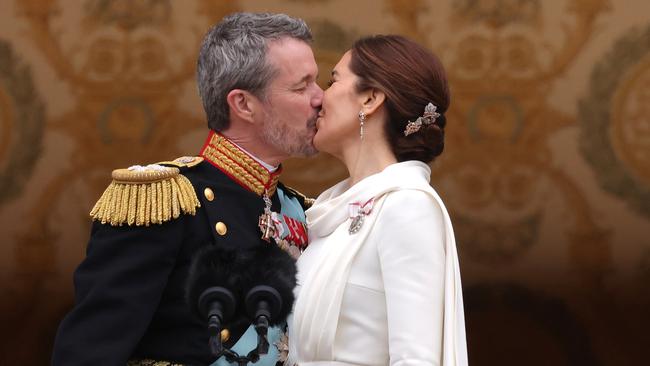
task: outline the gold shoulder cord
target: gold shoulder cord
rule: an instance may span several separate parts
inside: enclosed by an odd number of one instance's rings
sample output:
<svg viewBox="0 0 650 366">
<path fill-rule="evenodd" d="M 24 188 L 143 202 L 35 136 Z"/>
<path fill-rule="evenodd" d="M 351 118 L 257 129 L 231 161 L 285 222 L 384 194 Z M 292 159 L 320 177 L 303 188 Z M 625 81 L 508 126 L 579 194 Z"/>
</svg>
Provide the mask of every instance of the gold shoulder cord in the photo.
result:
<svg viewBox="0 0 650 366">
<path fill-rule="evenodd" d="M 91 211 L 89 216 L 103 224 L 109 224 L 113 226 L 129 225 L 146 226 L 153 224 L 160 224 L 179 217 L 181 213 L 194 215 L 200 204 L 192 184 L 185 176 L 181 175 L 178 168 L 155 165 L 150 166 L 113 170 L 112 175 L 113 180 L 104 192 Z"/>
</svg>

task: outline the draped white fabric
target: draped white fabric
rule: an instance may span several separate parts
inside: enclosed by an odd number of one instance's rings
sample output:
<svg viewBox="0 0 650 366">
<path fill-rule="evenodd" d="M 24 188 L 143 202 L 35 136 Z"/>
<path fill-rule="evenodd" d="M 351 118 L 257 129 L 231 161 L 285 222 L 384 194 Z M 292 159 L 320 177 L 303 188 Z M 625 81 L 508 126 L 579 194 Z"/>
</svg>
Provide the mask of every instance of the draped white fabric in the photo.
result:
<svg viewBox="0 0 650 366">
<path fill-rule="evenodd" d="M 289 365 L 354 364 L 379 365 L 437 365 L 450 366 L 467 365 L 467 356 L 460 271 L 451 221 L 441 199 L 429 184 L 430 168 L 425 164 L 415 160 L 391 165 L 381 172 L 367 177 L 350 188 L 348 179 L 323 192 L 307 212 L 310 245 L 298 261 L 299 274 L 293 315 L 289 323 Z M 358 232 L 349 234 L 348 205 L 354 202 L 363 203 L 374 197 L 374 206 Z"/>
</svg>

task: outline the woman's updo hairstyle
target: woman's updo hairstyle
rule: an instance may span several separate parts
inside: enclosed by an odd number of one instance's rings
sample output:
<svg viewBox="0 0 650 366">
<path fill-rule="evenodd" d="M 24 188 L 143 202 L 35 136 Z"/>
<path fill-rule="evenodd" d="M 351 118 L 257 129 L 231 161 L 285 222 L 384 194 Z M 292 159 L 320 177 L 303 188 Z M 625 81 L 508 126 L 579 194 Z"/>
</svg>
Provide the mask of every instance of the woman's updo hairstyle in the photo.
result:
<svg viewBox="0 0 650 366">
<path fill-rule="evenodd" d="M 449 92 L 444 69 L 438 58 L 420 45 L 404 37 L 396 35 L 378 35 L 362 38 L 356 41 L 351 49 L 350 69 L 359 79 L 356 91 L 361 92 L 373 88 L 378 89 L 386 94 L 385 104 L 388 115 L 388 119 L 384 127 L 388 141 L 398 161 L 417 160 L 428 163 L 443 152 L 444 144 L 445 113 L 449 106 Z M 433 103 L 440 115 L 433 124 L 424 125 L 415 133 L 405 136 L 404 132 L 409 121 L 414 121 L 423 114 L 428 103 Z"/>
</svg>

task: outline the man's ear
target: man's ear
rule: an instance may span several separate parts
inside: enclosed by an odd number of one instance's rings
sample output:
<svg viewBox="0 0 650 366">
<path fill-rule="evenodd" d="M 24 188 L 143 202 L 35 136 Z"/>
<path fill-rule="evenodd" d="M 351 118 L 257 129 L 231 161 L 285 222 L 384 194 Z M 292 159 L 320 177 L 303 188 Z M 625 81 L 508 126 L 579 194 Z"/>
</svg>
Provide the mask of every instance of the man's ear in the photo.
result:
<svg viewBox="0 0 650 366">
<path fill-rule="evenodd" d="M 371 88 L 366 91 L 361 93 L 362 99 L 362 111 L 367 115 L 371 115 L 377 111 L 383 104 L 386 98 L 386 96 L 384 92 L 375 88 Z"/>
<path fill-rule="evenodd" d="M 239 119 L 246 121 L 250 123 L 255 123 L 255 115 L 259 108 L 260 100 L 249 92 L 241 89 L 233 89 L 228 93 L 226 98 L 230 109 L 231 116 L 235 116 Z"/>
</svg>

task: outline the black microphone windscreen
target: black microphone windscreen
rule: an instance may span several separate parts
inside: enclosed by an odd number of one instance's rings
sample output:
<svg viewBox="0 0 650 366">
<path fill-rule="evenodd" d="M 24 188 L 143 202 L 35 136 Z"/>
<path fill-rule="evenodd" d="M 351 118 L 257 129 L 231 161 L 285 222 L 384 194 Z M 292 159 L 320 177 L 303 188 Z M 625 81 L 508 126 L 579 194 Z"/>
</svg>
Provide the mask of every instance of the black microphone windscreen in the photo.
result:
<svg viewBox="0 0 650 366">
<path fill-rule="evenodd" d="M 277 315 L 268 321 L 271 326 L 280 325 L 285 322 L 288 315 L 291 312 L 294 300 L 294 295 L 293 291 L 296 285 L 296 275 L 297 271 L 295 261 L 289 254 L 281 249 L 275 243 L 265 243 L 255 250 L 251 259 L 248 270 L 243 273 L 241 281 L 244 296 L 253 288 L 261 285 L 268 286 L 274 289 L 279 293 L 282 300 L 282 305 Z"/>
<path fill-rule="evenodd" d="M 192 260 L 189 271 L 186 284 L 186 300 L 193 312 L 198 316 L 203 318 L 202 310 L 198 308 L 199 298 L 206 289 L 213 287 L 222 287 L 229 290 L 237 300 L 242 297 L 241 286 L 241 274 L 245 272 L 247 265 L 248 256 L 243 252 L 234 248 L 225 248 L 212 243 L 204 246 L 196 252 Z"/>
</svg>

